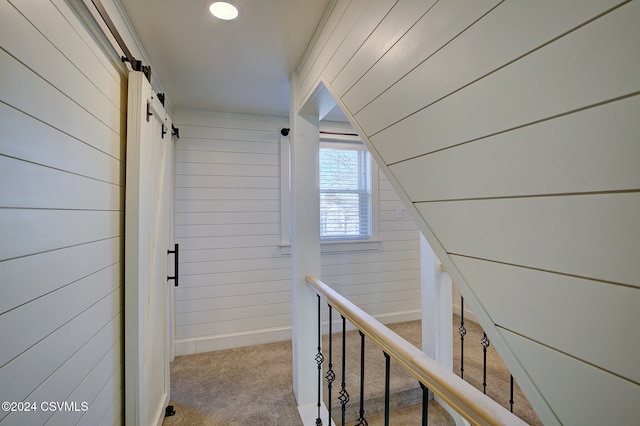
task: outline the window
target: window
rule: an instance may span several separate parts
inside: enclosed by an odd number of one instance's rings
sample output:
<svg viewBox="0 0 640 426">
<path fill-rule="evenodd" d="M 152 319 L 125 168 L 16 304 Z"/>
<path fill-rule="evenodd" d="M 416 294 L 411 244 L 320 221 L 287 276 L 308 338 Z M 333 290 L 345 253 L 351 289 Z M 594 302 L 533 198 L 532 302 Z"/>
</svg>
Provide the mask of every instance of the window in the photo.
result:
<svg viewBox="0 0 640 426">
<path fill-rule="evenodd" d="M 372 235 L 372 167 L 370 155 L 361 142 L 330 142 L 322 141 L 320 145 L 320 235 L 322 240 L 369 239 Z"/>
<path fill-rule="evenodd" d="M 320 170 L 319 183 L 321 253 L 330 253 L 376 250 L 381 249 L 378 237 L 378 167 L 359 137 L 352 134 L 354 129 L 342 123 L 323 124 L 320 132 L 319 161 Z M 280 142 L 281 186 L 281 233 L 279 246 L 282 254 L 291 254 L 291 224 L 290 220 L 291 204 L 290 143 L 288 135 L 282 135 Z"/>
</svg>

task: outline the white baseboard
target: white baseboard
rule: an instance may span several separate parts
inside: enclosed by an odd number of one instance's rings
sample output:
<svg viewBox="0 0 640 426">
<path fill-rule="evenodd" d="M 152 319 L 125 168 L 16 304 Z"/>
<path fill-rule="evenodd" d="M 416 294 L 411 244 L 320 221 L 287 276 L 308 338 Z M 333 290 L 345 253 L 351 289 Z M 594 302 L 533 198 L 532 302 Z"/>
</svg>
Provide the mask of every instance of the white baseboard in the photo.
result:
<svg viewBox="0 0 640 426">
<path fill-rule="evenodd" d="M 207 336 L 195 339 L 181 339 L 175 341 L 175 352 L 176 356 L 215 351 L 219 350 L 270 343 L 287 340 L 291 340 L 292 331 L 290 326 L 271 329 L 253 330 L 241 333 L 225 334 L 214 336 Z"/>
<path fill-rule="evenodd" d="M 219 350 L 270 343 L 287 340 L 291 340 L 292 335 L 292 331 L 291 327 L 281 327 L 279 328 L 252 330 L 240 333 L 226 334 L 189 339 L 177 339 L 174 343 L 175 355 L 179 356 Z M 385 324 L 417 320 L 421 319 L 421 310 L 410 310 L 380 314 L 374 317 L 379 321 Z M 333 332 L 339 332 L 338 326 L 339 314 L 338 320 L 334 320 Z M 323 327 L 323 332 L 328 334 L 328 325 L 326 322 Z M 348 322 L 347 329 L 350 330 L 356 329 Z"/>
<path fill-rule="evenodd" d="M 421 320 L 421 310 L 416 310 L 400 311 L 396 312 L 386 313 L 374 316 L 374 318 L 384 324 L 390 324 L 409 321 Z M 333 332 L 337 333 L 341 332 L 341 323 L 340 314 L 334 312 L 333 321 Z M 323 321 L 323 329 L 322 331 L 325 336 L 329 331 L 328 321 L 325 317 Z M 349 331 L 356 330 L 356 327 L 347 321 L 346 326 L 346 330 Z"/>
<path fill-rule="evenodd" d="M 422 316 L 422 313 L 420 309 L 414 309 L 416 310 L 401 311 L 397 312 L 387 313 L 375 316 L 376 319 L 384 324 L 388 324 L 400 322 L 412 321 L 417 320 L 421 320 Z"/>
</svg>

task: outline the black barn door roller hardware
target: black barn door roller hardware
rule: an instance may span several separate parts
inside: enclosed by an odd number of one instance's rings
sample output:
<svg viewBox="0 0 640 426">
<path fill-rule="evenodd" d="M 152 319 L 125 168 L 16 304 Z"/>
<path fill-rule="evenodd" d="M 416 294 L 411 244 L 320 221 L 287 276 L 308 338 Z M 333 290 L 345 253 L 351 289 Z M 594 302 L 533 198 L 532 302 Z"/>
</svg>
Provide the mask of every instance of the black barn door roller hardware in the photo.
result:
<svg viewBox="0 0 640 426">
<path fill-rule="evenodd" d="M 121 36 L 117 30 L 115 25 L 109 16 L 101 1 L 102 0 L 92 0 L 92 2 L 117 43 L 125 54 L 121 58 L 122 62 L 129 62 L 133 70 L 143 72 L 150 83 L 151 81 L 151 67 L 149 66 L 142 65 L 142 61 L 135 59 Z"/>
</svg>

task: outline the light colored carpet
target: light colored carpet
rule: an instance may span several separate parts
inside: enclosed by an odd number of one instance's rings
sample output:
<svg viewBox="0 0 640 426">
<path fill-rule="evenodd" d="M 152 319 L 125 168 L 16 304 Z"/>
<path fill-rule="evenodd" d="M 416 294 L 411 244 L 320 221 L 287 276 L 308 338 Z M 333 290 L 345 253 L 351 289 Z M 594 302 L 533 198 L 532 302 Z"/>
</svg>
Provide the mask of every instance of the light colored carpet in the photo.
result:
<svg viewBox="0 0 640 426">
<path fill-rule="evenodd" d="M 171 403 L 177 412 L 175 416 L 165 418 L 163 426 L 183 425 L 273 425 L 284 426 L 301 424 L 292 390 L 291 340 L 262 345 L 177 357 L 171 365 Z M 421 425 L 421 391 L 418 382 L 392 361 L 391 366 L 392 412 L 390 421 L 392 425 Z M 365 339 L 365 416 L 370 426 L 383 425 L 384 383 L 384 354 L 370 340 Z M 347 424 L 351 424 L 359 416 L 360 338 L 357 331 L 347 332 L 347 388 L 351 400 L 347 410 Z M 465 379 L 482 390 L 482 349 L 480 342 L 482 331 L 475 323 L 467 322 L 467 334 L 465 338 Z M 487 393 L 508 408 L 509 392 L 509 374 L 492 346 L 488 347 L 488 380 Z M 332 393 L 332 418 L 340 425 L 341 412 L 337 396 L 340 389 L 341 334 L 333 332 L 333 362 L 336 375 Z M 531 425 L 542 425 L 516 385 L 514 413 Z M 391 324 L 393 330 L 418 347 L 421 339 L 420 321 Z M 454 425 L 453 420 L 443 408 L 431 400 L 429 407 L 429 425 Z M 459 337 L 457 333 L 459 318 L 454 316 L 454 371 L 459 374 Z M 323 375 L 328 367 L 328 337 L 324 336 L 323 346 L 325 357 Z M 325 405 L 328 394 L 325 381 Z"/>
<path fill-rule="evenodd" d="M 165 418 L 163 425 L 167 426 L 182 425 L 186 426 L 213 425 L 254 425 L 293 426 L 302 425 L 292 390 L 291 341 L 286 341 L 262 345 L 177 357 L 171 365 L 171 403 L 177 412 L 175 416 Z"/>
</svg>

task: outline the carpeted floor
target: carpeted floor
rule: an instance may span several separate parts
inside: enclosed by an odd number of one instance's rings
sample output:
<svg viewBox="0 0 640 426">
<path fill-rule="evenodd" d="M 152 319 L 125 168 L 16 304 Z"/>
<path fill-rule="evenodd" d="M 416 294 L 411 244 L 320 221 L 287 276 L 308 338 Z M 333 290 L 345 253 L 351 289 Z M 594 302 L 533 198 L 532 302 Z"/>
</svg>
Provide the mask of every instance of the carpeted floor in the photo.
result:
<svg viewBox="0 0 640 426">
<path fill-rule="evenodd" d="M 477 323 L 470 321 L 465 321 L 465 326 L 467 333 L 464 338 L 464 379 L 479 390 L 483 390 L 483 352 L 481 342 L 483 335 L 482 329 Z M 510 374 L 494 347 L 490 344 L 487 349 L 487 381 L 486 394 L 505 408 L 509 408 L 510 390 Z M 514 384 L 514 398 L 513 413 L 529 424 L 537 426 L 542 424 L 524 395 L 515 382 Z M 460 368 L 461 364 L 460 357 L 460 337 L 458 330 L 460 319 L 459 315 L 454 315 L 454 372 L 460 376 Z"/>
<path fill-rule="evenodd" d="M 176 416 L 164 418 L 164 426 L 185 425 L 273 425 L 284 426 L 301 424 L 292 390 L 291 340 L 262 345 L 177 357 L 171 365 L 171 403 L 176 411 Z M 390 420 L 391 425 L 406 425 L 421 424 L 421 391 L 417 382 L 392 361 L 391 376 L 391 406 L 394 410 Z M 373 343 L 365 339 L 365 414 L 370 426 L 383 425 L 384 377 L 384 355 Z M 358 417 L 359 404 L 360 338 L 357 331 L 347 332 L 347 388 L 351 399 L 346 411 L 347 425 Z M 464 377 L 473 385 L 482 390 L 482 348 L 479 342 L 483 332 L 475 323 L 466 322 Z M 487 393 L 508 408 L 509 392 L 509 374 L 493 348 L 489 346 L 487 353 L 488 365 Z M 337 396 L 340 384 L 341 333 L 333 333 L 333 363 L 337 378 L 332 391 L 332 416 L 340 424 L 341 412 Z M 389 325 L 394 330 L 419 348 L 421 335 L 419 320 Z M 541 424 L 516 385 L 514 413 L 533 426 Z M 453 420 L 444 409 L 432 401 L 429 405 L 429 425 L 454 425 Z M 459 375 L 460 361 L 459 338 L 457 330 L 459 318 L 454 317 L 454 369 Z M 322 346 L 325 353 L 324 372 L 328 369 L 328 341 L 326 335 Z M 328 405 L 328 391 L 325 384 L 325 404 Z"/>
<path fill-rule="evenodd" d="M 186 426 L 211 425 L 271 425 L 275 426 L 302 425 L 292 390 L 291 341 L 274 343 L 177 357 L 171 365 L 171 403 L 176 411 L 175 416 L 165 418 L 163 425 L 167 426 L 182 425 Z"/>
</svg>

